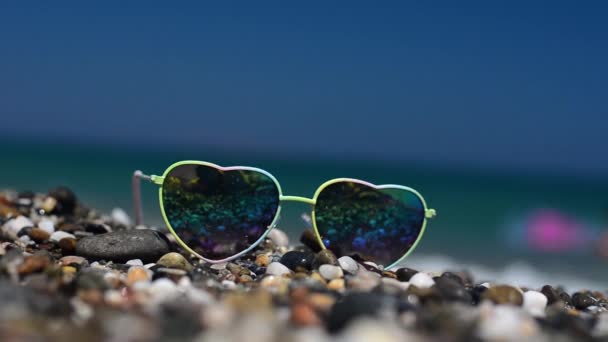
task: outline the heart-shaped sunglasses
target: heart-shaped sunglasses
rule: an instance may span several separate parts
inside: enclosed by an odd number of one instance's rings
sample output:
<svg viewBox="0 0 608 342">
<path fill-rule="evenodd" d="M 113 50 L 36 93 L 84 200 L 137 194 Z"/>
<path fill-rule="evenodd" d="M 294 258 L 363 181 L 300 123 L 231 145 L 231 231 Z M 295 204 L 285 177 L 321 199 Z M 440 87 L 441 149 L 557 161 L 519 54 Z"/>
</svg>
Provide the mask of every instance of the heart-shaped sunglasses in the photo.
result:
<svg viewBox="0 0 608 342">
<path fill-rule="evenodd" d="M 162 176 L 146 175 L 139 171 L 135 172 L 133 178 L 133 202 L 137 224 L 143 223 L 140 189 L 140 178 L 160 185 L 159 194 L 160 209 L 167 226 L 178 242 L 189 252 L 210 263 L 225 262 L 242 256 L 257 246 L 276 225 L 281 209 L 281 203 L 289 201 L 302 202 L 312 206 L 312 224 L 320 247 L 331 249 L 337 256 L 358 255 L 361 259 L 372 261 L 389 269 L 413 251 L 423 235 L 428 220 L 436 215 L 435 210 L 428 208 L 423 197 L 414 189 L 399 185 L 376 185 L 356 179 L 340 178 L 329 180 L 319 187 L 312 198 L 283 195 L 278 180 L 265 170 L 244 166 L 222 167 L 211 163 L 199 161 L 180 161 L 168 167 Z"/>
</svg>

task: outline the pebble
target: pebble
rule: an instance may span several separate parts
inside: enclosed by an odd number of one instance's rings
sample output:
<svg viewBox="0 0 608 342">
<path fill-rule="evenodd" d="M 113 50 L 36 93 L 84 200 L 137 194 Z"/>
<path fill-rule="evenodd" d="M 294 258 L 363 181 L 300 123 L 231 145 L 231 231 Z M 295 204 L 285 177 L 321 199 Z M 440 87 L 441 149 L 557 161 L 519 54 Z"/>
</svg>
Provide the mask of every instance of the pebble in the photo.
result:
<svg viewBox="0 0 608 342">
<path fill-rule="evenodd" d="M 409 281 L 410 285 L 416 286 L 418 288 L 422 289 L 429 288 L 435 284 L 435 282 L 431 276 L 423 272 L 419 272 L 412 276 Z"/>
<path fill-rule="evenodd" d="M 486 290 L 482 295 L 481 299 L 486 299 L 491 301 L 497 304 L 512 304 L 517 306 L 522 305 L 523 301 L 523 296 L 522 291 L 514 287 L 507 285 L 495 285 Z"/>
<path fill-rule="evenodd" d="M 6 232 L 12 237 L 16 238 L 20 230 L 26 227 L 32 227 L 34 226 L 33 222 L 29 219 L 23 216 L 18 216 L 12 219 L 11 219 L 4 224 L 2 228 Z"/>
<path fill-rule="evenodd" d="M 259 266 L 265 267 L 269 265 L 271 261 L 271 258 L 266 254 L 261 254 L 256 256 L 255 263 Z"/>
<path fill-rule="evenodd" d="M 130 217 L 129 216 L 123 209 L 119 208 L 114 208 L 111 212 L 111 217 L 114 222 L 121 225 L 127 226 L 127 227 L 132 225 L 132 222 Z"/>
<path fill-rule="evenodd" d="M 67 237 L 60 239 L 58 244 L 61 249 L 63 254 L 66 255 L 70 255 L 75 253 L 77 241 L 76 239 L 68 237 Z"/>
<path fill-rule="evenodd" d="M 330 280 L 339 278 L 343 277 L 343 272 L 341 268 L 337 266 L 333 265 L 326 264 L 319 266 L 319 272 L 324 279 Z"/>
<path fill-rule="evenodd" d="M 133 266 L 143 266 L 143 263 L 141 259 L 131 259 L 133 260 L 129 260 L 124 264 L 128 265 Z"/>
<path fill-rule="evenodd" d="M 441 277 L 437 277 L 434 281 L 437 289 L 441 295 L 443 299 L 451 301 L 458 301 L 463 302 L 468 304 L 473 301 L 472 295 L 466 289 L 462 283 L 455 279 L 451 277 L 446 277 L 442 275 Z"/>
<path fill-rule="evenodd" d="M 562 301 L 566 303 L 567 304 L 572 304 L 570 296 L 566 293 L 549 285 L 545 285 L 541 290 L 541 294 L 542 293 L 547 297 L 548 301 L 548 305 L 551 305 L 558 301 Z"/>
<path fill-rule="evenodd" d="M 266 269 L 266 273 L 271 275 L 280 276 L 286 274 L 290 274 L 291 270 L 287 267 L 279 262 L 271 262 Z"/>
<path fill-rule="evenodd" d="M 169 268 L 173 268 L 183 270 L 188 272 L 192 271 L 193 267 L 192 265 L 182 254 L 174 252 L 170 252 L 162 256 L 156 263 L 159 265 Z"/>
<path fill-rule="evenodd" d="M 143 267 L 138 266 L 134 266 L 130 268 L 129 269 L 127 273 L 127 282 L 126 280 L 127 285 L 132 286 L 136 283 L 142 281 L 149 281 L 151 278 L 151 272 L 147 269 Z"/>
<path fill-rule="evenodd" d="M 55 231 L 55 232 L 51 234 L 49 239 L 52 241 L 57 243 L 64 238 L 69 238 L 76 239 L 74 235 L 63 231 Z"/>
<path fill-rule="evenodd" d="M 23 275 L 42 271 L 46 269 L 51 263 L 50 259 L 49 259 L 48 255 L 36 254 L 25 258 L 22 264 L 17 267 L 18 274 Z"/>
<path fill-rule="evenodd" d="M 585 309 L 590 306 L 597 305 L 597 300 L 587 293 L 579 292 L 576 293 L 574 293 L 571 299 L 574 306 L 576 308 L 580 310 Z"/>
<path fill-rule="evenodd" d="M 280 247 L 288 247 L 289 243 L 289 240 L 287 234 L 283 231 L 279 229 L 275 228 L 273 228 L 268 235 L 268 238 L 273 242 L 275 246 Z"/>
<path fill-rule="evenodd" d="M 308 229 L 304 230 L 300 238 L 300 242 L 309 248 L 314 252 L 316 253 L 322 250 L 322 246 L 320 245 L 316 235 L 312 229 Z"/>
<path fill-rule="evenodd" d="M 63 215 L 68 215 L 73 214 L 76 208 L 77 204 L 77 200 L 76 196 L 69 188 L 65 187 L 59 187 L 49 191 L 48 195 L 56 200 L 52 213 Z"/>
<path fill-rule="evenodd" d="M 328 249 L 324 249 L 315 254 L 315 258 L 314 258 L 312 267 L 316 269 L 323 265 L 327 264 L 332 265 L 339 265 L 338 260 L 334 253 Z"/>
<path fill-rule="evenodd" d="M 41 220 L 40 221 L 37 226 L 41 229 L 48 233 L 49 235 L 55 232 L 55 226 L 53 221 L 49 219 L 45 218 Z"/>
<path fill-rule="evenodd" d="M 46 231 L 35 227 L 30 230 L 28 235 L 36 242 L 40 243 L 46 241 L 50 238 L 50 234 Z"/>
<path fill-rule="evenodd" d="M 334 291 L 341 291 L 345 289 L 345 280 L 341 278 L 335 278 L 337 279 L 333 279 L 327 284 L 327 288 Z"/>
<path fill-rule="evenodd" d="M 411 277 L 418 273 L 420 273 L 416 270 L 412 269 L 404 267 L 405 268 L 400 268 L 395 272 L 398 280 L 403 282 L 407 282 L 410 281 Z"/>
<path fill-rule="evenodd" d="M 154 262 L 164 255 L 168 253 L 170 248 L 167 239 L 162 234 L 153 230 L 143 229 L 133 229 L 129 230 L 121 230 L 99 235 L 85 237 L 79 240 L 76 246 L 76 254 L 92 260 L 110 260 L 116 262 L 125 262 L 132 259 L 141 259 L 144 263 Z"/>
<path fill-rule="evenodd" d="M 338 259 L 338 262 L 341 268 L 347 273 L 352 274 L 356 274 L 358 270 L 358 264 L 355 260 L 348 256 L 343 256 Z"/>
<path fill-rule="evenodd" d="M 318 325 L 322 322 L 319 317 L 313 308 L 308 303 L 304 302 L 295 302 L 291 307 L 290 322 L 296 326 L 301 327 Z"/>
<path fill-rule="evenodd" d="M 382 279 L 381 277 L 381 282 L 386 285 L 391 286 L 404 291 L 408 289 L 410 285 L 410 283 L 408 282 L 404 282 L 400 281 L 397 279 L 383 277 Z"/>
<path fill-rule="evenodd" d="M 297 251 L 291 251 L 284 254 L 280 259 L 280 263 L 284 265 L 293 271 L 297 271 L 301 270 L 306 271 L 311 269 L 313 261 L 315 255 L 311 253 L 307 252 Z"/>
<path fill-rule="evenodd" d="M 532 315 L 538 317 L 544 316 L 548 300 L 546 296 L 543 293 L 535 291 L 528 291 L 523 294 L 523 308 L 528 311 Z"/>
<path fill-rule="evenodd" d="M 84 258 L 79 256 L 69 255 L 71 256 L 65 256 L 63 257 L 59 260 L 62 265 L 66 266 L 73 265 L 84 266 L 88 265 L 88 261 Z"/>
</svg>

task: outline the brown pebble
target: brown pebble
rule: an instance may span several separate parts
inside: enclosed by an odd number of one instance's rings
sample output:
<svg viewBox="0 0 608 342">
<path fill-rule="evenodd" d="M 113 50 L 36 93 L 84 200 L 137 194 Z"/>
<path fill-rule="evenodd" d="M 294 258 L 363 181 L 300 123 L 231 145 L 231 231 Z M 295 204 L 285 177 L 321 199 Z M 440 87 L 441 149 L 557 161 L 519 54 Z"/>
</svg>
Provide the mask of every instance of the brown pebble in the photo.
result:
<svg viewBox="0 0 608 342">
<path fill-rule="evenodd" d="M 264 254 L 261 254 L 257 256 L 255 262 L 258 266 L 265 267 L 269 265 L 270 263 L 270 258 L 268 255 Z"/>
<path fill-rule="evenodd" d="M 291 315 L 290 319 L 293 324 L 297 326 L 312 326 L 319 325 L 321 321 L 320 320 L 317 314 L 311 306 L 303 302 L 297 302 L 292 305 L 291 310 Z"/>
<path fill-rule="evenodd" d="M 83 266 L 88 264 L 88 261 L 84 258 L 79 256 L 71 255 L 70 255 L 62 257 L 59 261 L 62 266 L 67 266 L 77 264 L 75 265 Z"/>
<path fill-rule="evenodd" d="M 62 251 L 63 255 L 70 255 L 75 253 L 76 246 L 77 242 L 76 239 L 69 237 L 65 237 L 60 240 L 58 244 Z"/>
<path fill-rule="evenodd" d="M 29 235 L 34 241 L 39 243 L 48 240 L 50 236 L 50 234 L 44 230 L 34 227 L 29 231 Z"/>
<path fill-rule="evenodd" d="M 85 302 L 90 304 L 97 305 L 103 303 L 104 299 L 104 296 L 102 291 L 98 289 L 80 289 L 77 294 L 79 298 Z"/>
<path fill-rule="evenodd" d="M 249 283 L 253 281 L 253 278 L 251 276 L 247 275 L 242 275 L 237 278 L 237 279 L 239 283 Z"/>
<path fill-rule="evenodd" d="M 23 275 L 42 271 L 51 264 L 48 256 L 44 255 L 32 255 L 27 257 L 26 257 L 24 261 L 17 269 L 18 274 Z"/>
<path fill-rule="evenodd" d="M 324 249 L 317 253 L 313 261 L 313 268 L 318 268 L 322 265 L 326 264 L 333 265 L 339 265 L 338 260 L 334 253 L 330 250 L 328 249 Z"/>
<path fill-rule="evenodd" d="M 394 272 L 390 271 L 383 271 L 382 274 L 383 277 L 391 278 L 393 279 L 397 279 L 397 275 Z"/>
<path fill-rule="evenodd" d="M 311 273 L 310 278 L 315 280 L 323 284 L 326 284 L 327 282 L 317 271 Z"/>
<path fill-rule="evenodd" d="M 161 266 L 168 268 L 172 268 L 179 269 L 189 272 L 194 268 L 187 259 L 182 255 L 173 251 L 162 256 L 156 263 Z"/>
<path fill-rule="evenodd" d="M 300 238 L 300 242 L 315 252 L 318 252 L 322 250 L 322 247 L 319 242 L 315 233 L 312 229 L 305 229 Z"/>
<path fill-rule="evenodd" d="M 127 284 L 130 286 L 140 281 L 146 281 L 150 279 L 149 271 L 143 267 L 137 266 L 133 266 L 128 270 L 127 277 Z"/>
<path fill-rule="evenodd" d="M 523 296 L 522 292 L 518 289 L 514 287 L 507 285 L 496 285 L 486 290 L 482 295 L 482 299 L 492 300 L 491 301 L 497 304 L 507 304 L 522 305 L 523 301 Z"/>
<path fill-rule="evenodd" d="M 83 231 L 85 230 L 84 227 L 78 224 L 72 223 L 62 223 L 56 228 L 60 231 L 63 231 L 71 233 L 73 233 L 77 231 Z"/>
</svg>

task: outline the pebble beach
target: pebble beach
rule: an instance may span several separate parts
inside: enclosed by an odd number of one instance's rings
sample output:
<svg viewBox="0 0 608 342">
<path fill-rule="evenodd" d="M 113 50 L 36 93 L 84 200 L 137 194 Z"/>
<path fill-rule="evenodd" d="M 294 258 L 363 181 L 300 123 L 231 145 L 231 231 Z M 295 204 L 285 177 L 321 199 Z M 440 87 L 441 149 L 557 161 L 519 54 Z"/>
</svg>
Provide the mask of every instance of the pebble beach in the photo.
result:
<svg viewBox="0 0 608 342">
<path fill-rule="evenodd" d="M 77 194 L 62 186 L 45 193 L 0 191 L 0 341 L 7 341 L 174 341 L 549 341 L 608 341 L 608 298 L 604 288 L 567 291 L 558 284 L 549 284 L 536 288 L 528 288 L 516 283 L 497 283 L 490 279 L 480 279 L 465 269 L 411 269 L 404 260 L 403 267 L 384 270 L 374 264 L 346 256 L 338 257 L 328 250 L 320 250 L 312 231 L 305 230 L 298 241 L 292 241 L 279 229 L 273 229 L 266 241 L 249 254 L 229 263 L 209 264 L 187 254 L 165 229 L 134 225 L 123 209 L 116 209 L 109 213 L 102 213 L 79 202 Z"/>
</svg>

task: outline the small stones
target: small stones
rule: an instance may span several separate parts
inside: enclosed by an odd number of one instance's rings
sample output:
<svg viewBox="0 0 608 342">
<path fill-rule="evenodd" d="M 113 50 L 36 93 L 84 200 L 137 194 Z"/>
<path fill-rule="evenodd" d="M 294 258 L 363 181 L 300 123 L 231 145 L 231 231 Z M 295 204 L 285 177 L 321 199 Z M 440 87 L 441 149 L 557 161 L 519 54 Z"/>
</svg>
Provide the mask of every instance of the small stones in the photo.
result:
<svg viewBox="0 0 608 342">
<path fill-rule="evenodd" d="M 497 285 L 491 287 L 482 294 L 482 299 L 486 299 L 491 301 L 497 304 L 512 304 L 517 306 L 522 305 L 523 301 L 523 296 L 521 290 L 511 286 L 505 285 Z"/>
<path fill-rule="evenodd" d="M 19 216 L 9 220 L 2 226 L 2 230 L 12 237 L 16 238 L 18 233 L 25 227 L 32 227 L 34 226 L 33 222 L 29 219 L 23 216 Z"/>
<path fill-rule="evenodd" d="M 376 317 L 381 309 L 383 304 L 381 296 L 371 293 L 352 293 L 354 294 L 347 295 L 340 301 L 335 304 L 331 310 L 327 322 L 327 328 L 330 333 L 335 333 L 343 329 L 351 322 L 362 317 Z"/>
<path fill-rule="evenodd" d="M 312 265 L 313 268 L 318 268 L 322 265 L 326 264 L 333 265 L 338 265 L 338 260 L 333 252 L 328 249 L 323 249 L 316 254 Z"/>
<path fill-rule="evenodd" d="M 183 270 L 188 272 L 192 270 L 193 268 L 192 264 L 181 254 L 175 252 L 171 252 L 162 256 L 156 263 L 159 265 L 169 268 L 173 268 Z"/>
<path fill-rule="evenodd" d="M 597 305 L 597 300 L 590 295 L 590 294 L 582 292 L 576 292 L 572 297 L 572 303 L 574 307 L 580 310 L 585 309 L 588 307 L 592 306 Z"/>
<path fill-rule="evenodd" d="M 319 266 L 319 272 L 324 279 L 330 280 L 339 278 L 343 277 L 343 272 L 341 268 L 337 266 L 326 264 Z"/>
<path fill-rule="evenodd" d="M 268 266 L 266 270 L 266 273 L 272 275 L 279 276 L 292 273 L 291 272 L 291 270 L 287 267 L 279 262 L 273 262 L 268 265 Z"/>
<path fill-rule="evenodd" d="M 125 262 L 132 259 L 140 259 L 144 262 L 153 262 L 169 252 L 169 248 L 168 241 L 159 233 L 155 231 L 146 229 L 134 229 L 132 230 L 124 230 L 98 235 L 83 238 L 78 241 L 76 248 L 76 254 L 93 260 L 111 260 L 115 262 Z"/>
<path fill-rule="evenodd" d="M 358 264 L 355 260 L 348 256 L 343 256 L 338 259 L 338 262 L 341 268 L 347 273 L 352 274 L 356 274 L 358 270 Z"/>
<path fill-rule="evenodd" d="M 290 319 L 291 323 L 297 326 L 301 327 L 318 325 L 322 322 L 319 317 L 315 311 L 312 306 L 305 302 L 297 302 L 292 305 L 291 310 L 291 314 Z"/>
<path fill-rule="evenodd" d="M 42 219 L 38 224 L 38 227 L 46 232 L 50 235 L 50 234 L 54 233 L 55 229 L 55 226 L 52 220 L 48 219 L 44 218 L 46 219 Z"/>
<path fill-rule="evenodd" d="M 298 251 L 291 251 L 284 254 L 280 259 L 280 263 L 284 265 L 293 271 L 297 271 L 301 270 L 305 271 L 310 270 L 315 256 L 311 253 Z"/>
<path fill-rule="evenodd" d="M 548 301 L 546 296 L 540 292 L 534 291 L 526 291 L 523 296 L 523 306 L 531 315 L 536 316 L 544 316 L 544 311 L 547 305 Z"/>
<path fill-rule="evenodd" d="M 422 289 L 429 288 L 435 284 L 435 282 L 432 277 L 427 274 L 423 272 L 419 272 L 412 276 L 409 281 L 410 285 L 416 286 L 418 288 Z"/>
<path fill-rule="evenodd" d="M 79 256 L 69 255 L 71 256 L 65 256 L 63 257 L 59 260 L 62 265 L 66 266 L 73 265 L 84 266 L 88 265 L 88 261 L 84 258 Z"/>
<path fill-rule="evenodd" d="M 64 238 L 69 238 L 76 239 L 74 235 L 66 232 L 64 231 L 56 231 L 52 234 L 51 234 L 49 239 L 52 241 L 57 243 Z"/>
</svg>

